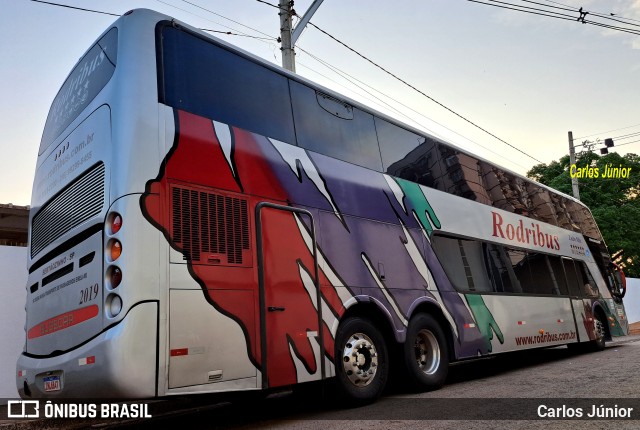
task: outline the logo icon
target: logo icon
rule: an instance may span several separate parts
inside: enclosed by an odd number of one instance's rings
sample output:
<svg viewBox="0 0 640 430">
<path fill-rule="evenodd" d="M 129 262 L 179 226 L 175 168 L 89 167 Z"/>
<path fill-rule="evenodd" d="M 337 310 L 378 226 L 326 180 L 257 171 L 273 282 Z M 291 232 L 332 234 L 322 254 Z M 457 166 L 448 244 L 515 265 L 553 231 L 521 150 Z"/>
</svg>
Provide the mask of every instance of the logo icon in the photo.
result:
<svg viewBox="0 0 640 430">
<path fill-rule="evenodd" d="M 39 401 L 35 400 L 29 400 L 27 401 L 20 400 L 16 401 L 7 401 L 7 418 L 39 418 Z"/>
</svg>

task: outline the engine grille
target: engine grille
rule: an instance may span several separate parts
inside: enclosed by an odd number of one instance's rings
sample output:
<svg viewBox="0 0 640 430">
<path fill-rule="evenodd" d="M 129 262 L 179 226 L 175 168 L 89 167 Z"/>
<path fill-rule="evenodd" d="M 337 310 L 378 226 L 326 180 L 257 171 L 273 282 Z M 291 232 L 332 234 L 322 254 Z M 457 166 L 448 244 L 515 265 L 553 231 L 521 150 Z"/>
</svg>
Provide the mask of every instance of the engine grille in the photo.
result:
<svg viewBox="0 0 640 430">
<path fill-rule="evenodd" d="M 105 172 L 104 164 L 100 163 L 80 177 L 43 206 L 37 214 L 32 218 L 31 253 L 32 258 L 53 242 L 74 228 L 97 215 L 102 211 L 104 204 Z"/>
<path fill-rule="evenodd" d="M 238 265 L 246 264 L 249 257 L 247 252 L 250 248 L 247 200 L 202 191 L 172 186 L 172 239 L 182 250 L 184 259 L 196 263 L 202 263 Z"/>
</svg>

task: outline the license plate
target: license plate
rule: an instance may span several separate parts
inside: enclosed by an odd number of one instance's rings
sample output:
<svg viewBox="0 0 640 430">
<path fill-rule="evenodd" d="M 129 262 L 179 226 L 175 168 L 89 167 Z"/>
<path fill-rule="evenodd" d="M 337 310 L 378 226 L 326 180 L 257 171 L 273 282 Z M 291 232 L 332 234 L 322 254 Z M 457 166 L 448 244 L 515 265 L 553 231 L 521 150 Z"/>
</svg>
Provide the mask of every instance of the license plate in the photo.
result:
<svg viewBox="0 0 640 430">
<path fill-rule="evenodd" d="M 44 392 L 60 391 L 61 389 L 60 376 L 49 376 L 43 378 L 44 386 Z"/>
</svg>

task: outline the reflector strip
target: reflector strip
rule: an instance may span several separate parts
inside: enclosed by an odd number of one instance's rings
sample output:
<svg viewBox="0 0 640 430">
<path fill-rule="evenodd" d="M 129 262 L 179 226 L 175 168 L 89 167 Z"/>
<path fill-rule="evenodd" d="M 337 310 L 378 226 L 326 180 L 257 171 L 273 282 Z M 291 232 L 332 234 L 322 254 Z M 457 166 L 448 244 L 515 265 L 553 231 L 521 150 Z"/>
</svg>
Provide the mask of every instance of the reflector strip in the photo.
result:
<svg viewBox="0 0 640 430">
<path fill-rule="evenodd" d="M 19 370 L 17 374 L 19 378 L 20 377 L 26 377 L 26 370 Z"/>
<path fill-rule="evenodd" d="M 201 346 L 197 346 L 195 347 L 184 348 L 174 349 L 170 350 L 170 356 L 179 356 L 190 355 L 205 354 L 206 350 L 205 347 Z"/>
<path fill-rule="evenodd" d="M 526 321 L 518 321 L 518 325 L 526 325 Z"/>
<path fill-rule="evenodd" d="M 564 323 L 564 320 L 562 319 L 558 319 L 557 322 L 560 323 Z"/>
<path fill-rule="evenodd" d="M 464 328 L 475 328 L 476 326 L 476 324 L 472 323 L 466 323 L 465 325 L 464 323 Z"/>
<path fill-rule="evenodd" d="M 28 339 L 32 339 L 50 334 L 73 326 L 93 318 L 97 316 L 99 312 L 99 307 L 96 305 L 91 305 L 86 307 L 67 312 L 46 320 L 36 325 L 29 330 L 27 335 Z"/>
<path fill-rule="evenodd" d="M 95 356 L 89 356 L 87 357 L 86 357 L 78 359 L 78 363 L 80 367 L 81 366 L 93 364 L 95 363 Z"/>
<path fill-rule="evenodd" d="M 170 351 L 170 355 L 171 357 L 188 355 L 188 348 L 182 348 L 180 349 L 173 349 Z"/>
</svg>

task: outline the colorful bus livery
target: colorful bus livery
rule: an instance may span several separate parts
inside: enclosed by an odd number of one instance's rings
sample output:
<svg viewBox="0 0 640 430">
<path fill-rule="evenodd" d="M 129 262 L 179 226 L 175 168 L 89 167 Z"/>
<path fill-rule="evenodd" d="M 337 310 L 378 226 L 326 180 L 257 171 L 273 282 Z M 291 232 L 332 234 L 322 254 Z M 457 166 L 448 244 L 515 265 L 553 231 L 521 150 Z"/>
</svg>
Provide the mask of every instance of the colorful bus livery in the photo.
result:
<svg viewBox="0 0 640 430">
<path fill-rule="evenodd" d="M 59 97 L 64 97 L 86 63 L 112 66 L 72 112 L 61 113 L 57 99 L 53 104 L 57 122 L 46 125 L 40 152 L 32 202 L 26 347 L 17 364 L 17 386 L 22 397 L 155 397 L 193 393 L 269 389 L 332 378 L 345 399 L 357 403 L 372 401 L 382 393 L 392 367 L 404 368 L 408 383 L 420 389 L 435 389 L 445 381 L 449 362 L 521 349 L 569 344 L 603 348 L 606 338 L 627 333 L 621 295 L 604 242 L 588 209 L 573 199 L 495 166 L 153 11 L 135 10 L 119 19 L 72 72 Z M 110 61 L 97 63 L 96 46 L 109 56 Z"/>
</svg>

